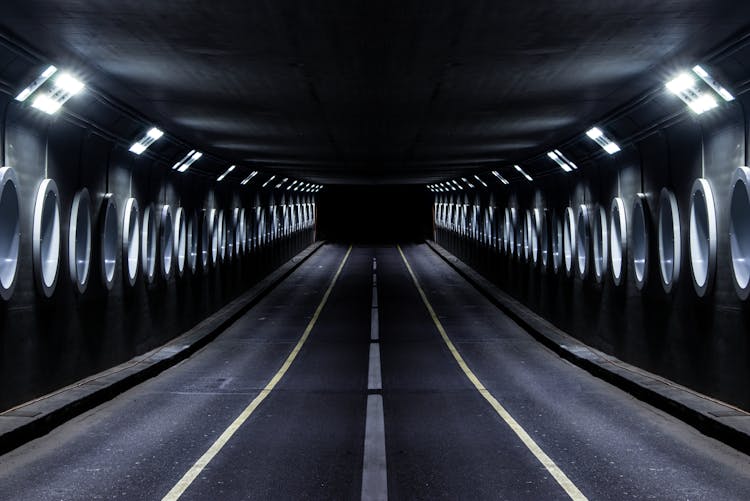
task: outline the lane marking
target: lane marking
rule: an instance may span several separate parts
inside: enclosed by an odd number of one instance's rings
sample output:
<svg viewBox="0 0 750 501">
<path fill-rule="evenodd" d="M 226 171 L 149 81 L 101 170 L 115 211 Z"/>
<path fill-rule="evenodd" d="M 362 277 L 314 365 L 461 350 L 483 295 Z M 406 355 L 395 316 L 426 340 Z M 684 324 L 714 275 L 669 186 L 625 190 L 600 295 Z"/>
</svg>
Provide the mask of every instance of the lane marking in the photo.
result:
<svg viewBox="0 0 750 501">
<path fill-rule="evenodd" d="M 378 308 L 378 304 L 377 289 L 376 287 L 373 287 L 372 302 L 372 308 L 374 309 Z"/>
<path fill-rule="evenodd" d="M 379 344 L 375 342 L 370 342 L 369 359 L 368 382 L 368 390 L 382 390 L 380 355 L 380 349 Z"/>
<path fill-rule="evenodd" d="M 387 501 L 387 473 L 383 408 L 383 400 L 381 395 L 368 395 L 367 404 L 365 439 L 361 497 L 362 501 Z"/>
<path fill-rule="evenodd" d="M 586 497 L 554 462 L 536 443 L 523 428 L 486 388 L 468 366 L 450 339 L 437 316 L 408 261 L 399 244 L 397 247 L 404 263 L 421 298 L 443 340 L 459 366 L 467 377 L 478 391 L 519 438 L 528 449 L 554 478 L 572 500 L 579 501 L 587 501 Z"/>
<path fill-rule="evenodd" d="M 370 341 L 379 341 L 379 319 L 378 308 L 372 308 L 370 332 Z"/>
<path fill-rule="evenodd" d="M 273 390 L 284 376 L 296 358 L 308 338 L 322 311 L 339 277 L 352 250 L 351 245 L 342 260 L 330 284 L 325 292 L 321 301 L 300 338 L 278 371 L 260 392 L 202 456 L 193 465 L 167 494 L 163 497 L 163 501 L 173 501 L 179 499 L 185 491 L 209 463 L 213 459 L 232 437 L 235 433 L 267 397 Z"/>
<path fill-rule="evenodd" d="M 383 402 L 382 395 L 372 394 L 367 397 L 361 496 L 362 501 L 387 501 L 387 473 Z M 378 311 L 376 303 L 371 310 L 371 339 L 368 366 L 368 390 L 382 390 L 382 385 L 379 338 Z M 377 296 L 376 272 L 373 272 L 373 299 Z M 373 258 L 373 271 L 376 267 L 376 260 Z"/>
</svg>

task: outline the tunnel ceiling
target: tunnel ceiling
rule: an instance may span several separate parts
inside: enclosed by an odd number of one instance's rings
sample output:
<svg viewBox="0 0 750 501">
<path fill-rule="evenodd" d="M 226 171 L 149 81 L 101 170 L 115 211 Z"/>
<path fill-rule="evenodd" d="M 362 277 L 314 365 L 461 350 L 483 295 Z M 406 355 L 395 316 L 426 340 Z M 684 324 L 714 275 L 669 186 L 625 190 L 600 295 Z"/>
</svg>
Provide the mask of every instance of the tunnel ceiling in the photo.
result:
<svg viewBox="0 0 750 501">
<path fill-rule="evenodd" d="M 695 60 L 745 28 L 750 17 L 750 2 L 714 1 L 590 1 L 526 2 L 454 1 L 394 2 L 185 1 L 4 0 L 0 26 L 8 34 L 57 63 L 80 71 L 89 85 L 129 105 L 176 137 L 229 161 L 256 166 L 323 183 L 432 182 L 469 170 L 523 161 L 582 131 L 614 108 L 663 83 L 669 72 Z"/>
</svg>

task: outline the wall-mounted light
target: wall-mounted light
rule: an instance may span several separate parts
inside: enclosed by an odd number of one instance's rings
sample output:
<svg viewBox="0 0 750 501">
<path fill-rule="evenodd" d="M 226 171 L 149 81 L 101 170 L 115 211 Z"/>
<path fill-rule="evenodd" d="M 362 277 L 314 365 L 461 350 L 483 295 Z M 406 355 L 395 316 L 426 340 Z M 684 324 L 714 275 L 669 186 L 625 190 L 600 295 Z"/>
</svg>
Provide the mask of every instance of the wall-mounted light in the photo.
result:
<svg viewBox="0 0 750 501">
<path fill-rule="evenodd" d="M 22 102 L 26 101 L 29 97 L 34 96 L 32 103 L 32 107 L 51 115 L 57 112 L 62 106 L 66 102 L 72 97 L 82 91 L 86 87 L 83 83 L 68 73 L 58 73 L 56 66 L 49 66 L 32 82 L 16 96 L 16 100 Z M 52 75 L 56 75 L 54 79 Z"/>
<path fill-rule="evenodd" d="M 230 165 L 222 174 L 217 177 L 217 182 L 221 182 L 230 173 L 234 170 L 235 170 L 236 166 L 234 165 Z"/>
<path fill-rule="evenodd" d="M 681 73 L 667 83 L 666 88 L 673 94 L 677 95 L 695 113 L 699 115 L 718 106 L 716 95 L 720 96 L 723 100 L 728 101 L 734 100 L 734 96 L 727 90 L 700 65 L 697 65 L 692 68 L 692 74 L 688 72 Z M 697 75 L 700 80 L 696 79 L 693 74 Z M 702 86 L 701 79 L 706 84 Z"/>
<path fill-rule="evenodd" d="M 547 156 L 554 161 L 566 172 L 572 172 L 570 171 L 575 170 L 579 167 L 566 157 L 557 149 L 547 152 Z"/>
<path fill-rule="evenodd" d="M 505 185 L 509 185 L 509 181 L 501 175 L 500 175 L 498 171 L 491 171 L 491 172 L 501 183 Z"/>
<path fill-rule="evenodd" d="M 203 154 L 196 150 L 190 150 L 182 159 L 173 165 L 172 170 L 176 170 L 182 173 L 188 170 L 191 165 L 196 161 L 201 158 Z"/>
<path fill-rule="evenodd" d="M 597 127 L 594 127 L 589 130 L 586 133 L 587 136 L 601 146 L 608 154 L 612 155 L 617 152 L 621 151 L 619 145 L 613 141 L 608 137 Z"/>
<path fill-rule="evenodd" d="M 699 65 L 695 65 L 691 70 L 697 75 L 708 85 L 721 97 L 726 101 L 729 102 L 735 99 L 733 95 L 725 88 L 703 68 Z"/>
<path fill-rule="evenodd" d="M 532 177 L 527 173 L 518 165 L 514 165 L 515 170 L 517 171 L 525 177 L 529 182 L 533 181 Z"/>
<path fill-rule="evenodd" d="M 473 177 L 483 186 L 486 188 L 489 186 L 482 180 L 482 179 L 477 176 L 479 175 L 474 175 Z"/>
<path fill-rule="evenodd" d="M 134 142 L 128 150 L 138 155 L 142 154 L 148 147 L 163 136 L 163 132 L 159 129 L 155 127 L 152 127 L 139 139 L 135 143 Z"/>
<path fill-rule="evenodd" d="M 245 185 L 251 180 L 258 174 L 258 171 L 252 171 L 247 177 L 242 180 L 240 184 L 243 185 Z"/>
<path fill-rule="evenodd" d="M 33 81 L 14 98 L 19 102 L 23 102 L 27 99 L 53 75 L 57 72 L 57 67 L 50 65 Z"/>
</svg>

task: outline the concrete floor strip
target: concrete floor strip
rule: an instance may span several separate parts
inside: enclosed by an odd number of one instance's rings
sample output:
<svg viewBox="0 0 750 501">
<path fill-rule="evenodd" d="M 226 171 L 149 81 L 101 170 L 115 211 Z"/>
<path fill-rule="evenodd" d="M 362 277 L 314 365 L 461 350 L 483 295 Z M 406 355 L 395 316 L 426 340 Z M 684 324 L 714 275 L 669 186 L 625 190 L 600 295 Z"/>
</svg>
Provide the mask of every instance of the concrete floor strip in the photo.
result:
<svg viewBox="0 0 750 501">
<path fill-rule="evenodd" d="M 378 343 L 371 343 L 369 353 L 368 387 L 368 390 L 381 390 L 382 388 L 380 353 L 380 348 Z"/>
<path fill-rule="evenodd" d="M 330 296 L 333 288 L 337 281 L 352 250 L 351 245 L 343 258 L 330 284 L 302 335 L 297 343 L 286 359 L 282 366 L 260 392 L 212 445 L 194 464 L 168 493 L 164 496 L 162 501 L 171 501 L 179 499 L 186 490 L 242 425 L 253 413 L 273 390 L 284 376 L 296 358 L 309 336 Z"/>
<path fill-rule="evenodd" d="M 566 492 L 570 498 L 576 501 L 586 501 L 586 497 L 544 451 L 536 443 L 523 428 L 485 387 L 468 366 L 450 339 L 437 316 L 400 246 L 398 246 L 399 252 L 417 290 L 437 329 L 446 345 L 461 369 L 472 384 L 516 435 Z"/>
</svg>

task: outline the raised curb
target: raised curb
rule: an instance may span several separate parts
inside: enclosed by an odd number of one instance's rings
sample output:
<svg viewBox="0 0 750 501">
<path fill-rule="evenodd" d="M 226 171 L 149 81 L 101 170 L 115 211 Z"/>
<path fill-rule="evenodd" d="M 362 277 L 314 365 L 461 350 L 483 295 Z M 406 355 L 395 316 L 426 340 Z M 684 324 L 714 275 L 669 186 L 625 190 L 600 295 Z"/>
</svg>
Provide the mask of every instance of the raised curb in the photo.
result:
<svg viewBox="0 0 750 501">
<path fill-rule="evenodd" d="M 702 433 L 744 453 L 750 454 L 750 413 L 700 393 L 634 366 L 586 345 L 558 328 L 509 295 L 434 241 L 426 240 L 427 245 L 465 279 L 533 337 L 563 358 L 643 401 L 666 412 L 690 425 Z"/>
<path fill-rule="evenodd" d="M 161 346 L 121 364 L 72 384 L 52 393 L 13 408 L 0 414 L 0 455 L 45 434 L 67 421 L 107 401 L 184 360 L 209 343 L 286 278 L 323 245 L 322 241 L 311 245 L 278 268 L 250 289 L 181 335 Z"/>
</svg>

